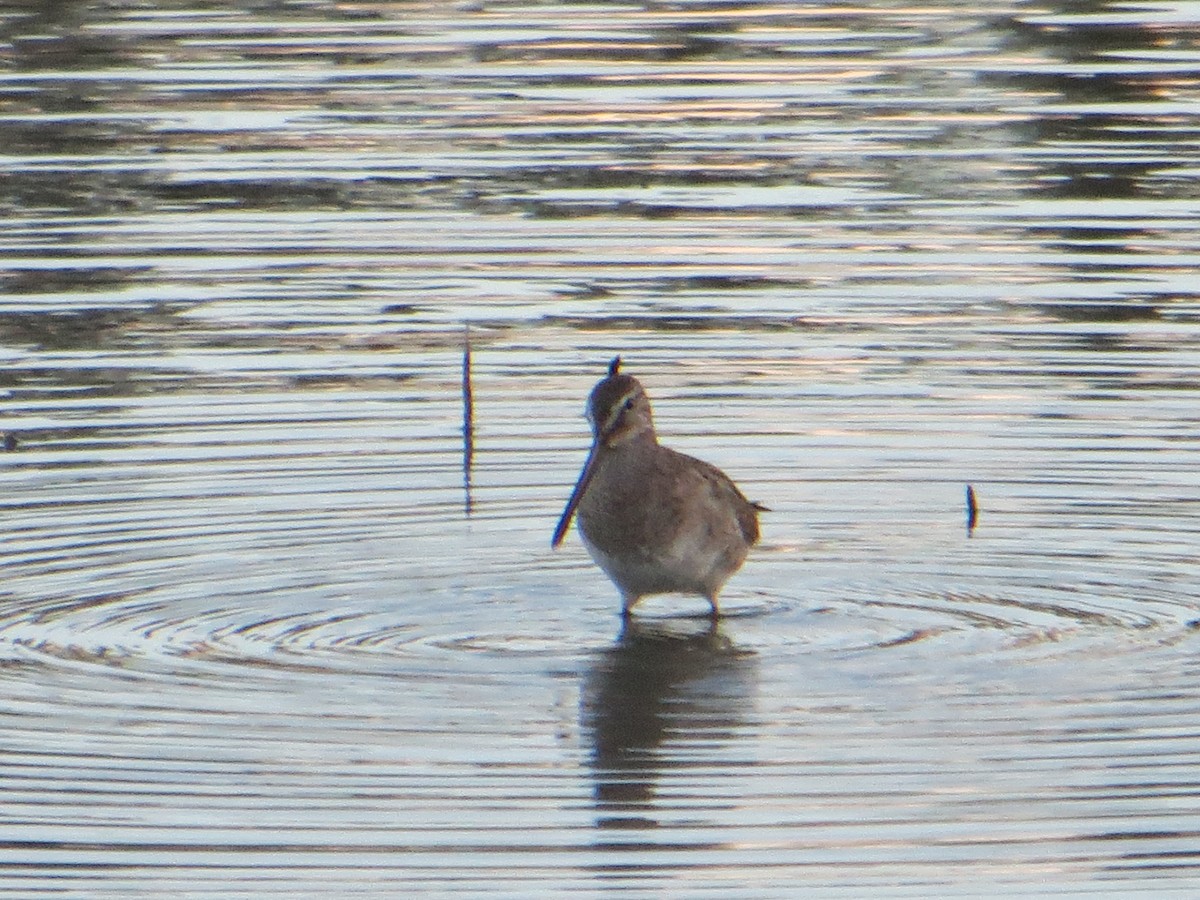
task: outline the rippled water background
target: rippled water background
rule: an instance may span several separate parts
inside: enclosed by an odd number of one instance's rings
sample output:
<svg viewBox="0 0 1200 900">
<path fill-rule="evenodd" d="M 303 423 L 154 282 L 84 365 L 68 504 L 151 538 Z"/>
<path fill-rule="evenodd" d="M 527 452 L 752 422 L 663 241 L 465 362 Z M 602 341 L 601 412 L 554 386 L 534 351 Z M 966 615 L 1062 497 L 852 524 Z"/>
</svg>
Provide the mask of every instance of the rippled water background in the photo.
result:
<svg viewBox="0 0 1200 900">
<path fill-rule="evenodd" d="M 0 5 L 0 425 L 13 449 L 0 454 L 0 895 L 142 897 L 495 895 L 677 897 L 1096 895 L 1194 896 L 1200 888 L 1200 602 L 1198 598 L 1200 390 L 1200 7 L 1187 3 L 525 4 L 521 3 L 132 3 Z M 721 465 L 770 509 L 762 545 L 726 591 L 727 620 L 708 632 L 699 600 L 659 598 L 622 634 L 617 595 L 573 538 L 553 553 L 548 538 L 588 445 L 583 398 L 615 352 L 648 385 L 665 441 Z M 465 466 L 462 364 L 470 325 L 474 452 Z M 979 496 L 978 526 L 965 529 L 965 485 Z"/>
</svg>

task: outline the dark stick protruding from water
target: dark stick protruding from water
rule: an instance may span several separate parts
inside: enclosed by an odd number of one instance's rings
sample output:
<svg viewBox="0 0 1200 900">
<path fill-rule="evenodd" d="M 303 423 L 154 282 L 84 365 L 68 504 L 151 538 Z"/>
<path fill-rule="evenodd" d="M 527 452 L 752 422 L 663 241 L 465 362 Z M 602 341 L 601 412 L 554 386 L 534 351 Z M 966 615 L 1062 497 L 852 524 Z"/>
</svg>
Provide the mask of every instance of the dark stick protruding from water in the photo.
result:
<svg viewBox="0 0 1200 900">
<path fill-rule="evenodd" d="M 978 516 L 978 507 L 975 492 L 972 485 L 968 484 L 966 488 L 967 531 L 969 536 L 972 534 L 977 522 Z"/>
<path fill-rule="evenodd" d="M 462 369 L 463 433 L 464 510 L 467 516 L 471 516 L 472 504 L 471 477 L 474 451 L 473 426 L 473 394 L 471 376 L 471 349 L 469 323 L 464 328 L 464 343 Z"/>
</svg>

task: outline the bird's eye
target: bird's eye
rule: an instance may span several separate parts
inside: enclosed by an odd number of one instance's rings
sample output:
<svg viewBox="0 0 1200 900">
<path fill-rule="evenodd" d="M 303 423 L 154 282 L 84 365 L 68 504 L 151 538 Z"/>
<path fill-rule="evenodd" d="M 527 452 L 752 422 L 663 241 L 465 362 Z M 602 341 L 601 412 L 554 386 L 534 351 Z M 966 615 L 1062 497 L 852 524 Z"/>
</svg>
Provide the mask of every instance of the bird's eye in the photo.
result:
<svg viewBox="0 0 1200 900">
<path fill-rule="evenodd" d="M 632 398 L 627 398 L 623 404 L 623 409 L 628 410 L 632 409 L 634 403 Z"/>
</svg>

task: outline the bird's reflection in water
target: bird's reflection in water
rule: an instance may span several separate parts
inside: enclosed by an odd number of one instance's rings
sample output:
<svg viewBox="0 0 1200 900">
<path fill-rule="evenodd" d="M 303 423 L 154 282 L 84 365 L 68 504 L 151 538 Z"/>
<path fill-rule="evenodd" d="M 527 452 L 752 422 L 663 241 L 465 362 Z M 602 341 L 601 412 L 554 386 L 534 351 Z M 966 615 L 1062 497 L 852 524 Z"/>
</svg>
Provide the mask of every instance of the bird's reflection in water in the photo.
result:
<svg viewBox="0 0 1200 900">
<path fill-rule="evenodd" d="M 656 800 L 657 785 L 675 768 L 721 764 L 713 755 L 740 737 L 753 699 L 756 665 L 753 653 L 736 648 L 717 624 L 642 622 L 628 619 L 616 643 L 599 656 L 584 680 L 581 715 L 584 734 L 591 745 L 591 764 L 597 827 L 611 829 L 643 829 L 660 826 L 663 812 Z"/>
</svg>

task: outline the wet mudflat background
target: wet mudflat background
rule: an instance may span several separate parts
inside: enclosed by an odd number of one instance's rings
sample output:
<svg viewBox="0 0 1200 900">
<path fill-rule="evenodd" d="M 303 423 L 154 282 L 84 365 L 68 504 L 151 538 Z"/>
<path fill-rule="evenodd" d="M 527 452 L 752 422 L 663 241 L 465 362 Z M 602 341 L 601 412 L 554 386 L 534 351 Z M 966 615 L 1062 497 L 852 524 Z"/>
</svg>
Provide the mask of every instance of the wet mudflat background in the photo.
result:
<svg viewBox="0 0 1200 900">
<path fill-rule="evenodd" d="M 1200 566 L 1200 281 L 1200 15 L 1190 3 L 676 4 L 309 3 L 0 6 L 0 426 L 17 444 L 0 458 L 0 895 L 18 897 L 630 896 L 1193 896 L 1200 885 Z M 768 507 L 763 543 L 725 592 L 726 621 L 710 632 L 701 599 L 650 600 L 637 627 L 621 631 L 618 596 L 574 538 L 552 553 L 549 537 L 587 448 L 584 397 L 616 352 L 650 390 L 664 441 L 719 464 Z M 462 356 L 467 324 L 472 345 L 473 455 L 464 454 Z M 963 491 L 978 492 L 980 520 L 968 535 Z"/>
</svg>

